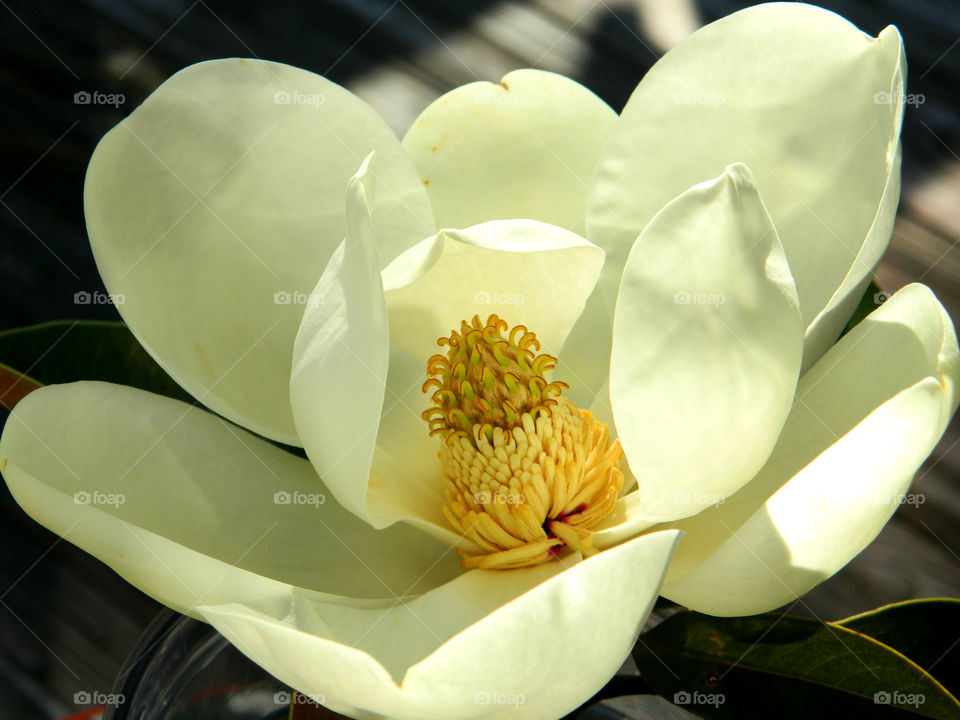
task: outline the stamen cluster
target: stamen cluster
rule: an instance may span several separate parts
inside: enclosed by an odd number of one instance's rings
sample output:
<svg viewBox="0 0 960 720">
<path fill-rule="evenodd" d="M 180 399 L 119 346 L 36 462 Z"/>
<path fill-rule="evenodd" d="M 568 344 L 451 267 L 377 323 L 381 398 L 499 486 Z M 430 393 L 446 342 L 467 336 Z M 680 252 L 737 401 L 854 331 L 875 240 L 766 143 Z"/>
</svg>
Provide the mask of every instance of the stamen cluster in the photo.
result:
<svg viewBox="0 0 960 720">
<path fill-rule="evenodd" d="M 443 472 L 447 502 L 442 511 L 452 527 L 471 541 L 474 548 L 460 551 L 465 568 L 508 569 L 544 563 L 569 548 L 585 555 L 594 553 L 592 527 L 612 512 L 624 482 L 619 468 L 623 455 L 619 442 L 610 440 L 608 427 L 560 395 L 569 386 L 559 381 L 548 382 L 544 375 L 556 365 L 556 357 L 534 353 L 541 348 L 535 334 L 520 324 L 507 333 L 508 323 L 492 314 L 484 324 L 478 316 L 437 343 L 447 347 L 447 355 L 433 355 L 427 362 L 429 376 L 422 389 L 432 394 L 433 405 L 421 415 L 430 425 L 430 434 L 444 438 L 439 454 Z"/>
</svg>

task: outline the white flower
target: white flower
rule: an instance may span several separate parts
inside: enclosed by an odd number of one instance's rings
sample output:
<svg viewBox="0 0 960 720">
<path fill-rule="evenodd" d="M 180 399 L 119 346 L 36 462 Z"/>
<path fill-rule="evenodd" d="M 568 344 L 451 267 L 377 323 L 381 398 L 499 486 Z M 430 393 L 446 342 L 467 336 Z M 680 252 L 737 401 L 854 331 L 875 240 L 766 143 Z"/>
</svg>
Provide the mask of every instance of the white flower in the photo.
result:
<svg viewBox="0 0 960 720">
<path fill-rule="evenodd" d="M 779 607 L 837 571 L 879 532 L 956 409 L 957 345 L 951 321 L 926 287 L 906 287 L 834 345 L 888 242 L 899 193 L 899 132 L 904 60 L 895 28 L 871 39 L 837 16 L 809 5 L 779 4 L 750 8 L 703 28 L 666 55 L 642 80 L 620 118 L 591 92 L 561 76 L 529 69 L 454 90 L 427 108 L 400 144 L 366 104 L 318 75 L 265 61 L 202 62 L 175 75 L 100 143 L 88 169 L 85 199 L 89 235 L 106 287 L 126 299 L 117 309 L 146 348 L 200 403 L 262 436 L 306 448 L 304 461 L 198 408 L 125 387 L 86 381 L 37 390 L 16 406 L 0 442 L 0 465 L 16 500 L 36 519 L 95 555 L 157 600 L 210 623 L 267 671 L 340 712 L 360 718 L 559 717 L 589 698 L 623 662 L 658 592 L 694 609 L 716 614 L 750 614 Z M 123 504 L 75 503 L 80 492 L 123 493 Z"/>
</svg>

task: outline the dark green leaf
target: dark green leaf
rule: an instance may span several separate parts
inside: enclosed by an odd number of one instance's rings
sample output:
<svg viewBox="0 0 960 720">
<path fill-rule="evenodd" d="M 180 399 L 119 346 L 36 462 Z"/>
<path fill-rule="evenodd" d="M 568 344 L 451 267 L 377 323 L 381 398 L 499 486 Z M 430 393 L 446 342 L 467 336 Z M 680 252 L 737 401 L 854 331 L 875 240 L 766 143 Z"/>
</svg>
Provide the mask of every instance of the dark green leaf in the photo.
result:
<svg viewBox="0 0 960 720">
<path fill-rule="evenodd" d="M 30 384 L 50 384 L 86 380 L 99 380 L 132 386 L 193 403 L 191 396 L 172 380 L 141 346 L 124 324 L 109 322 L 60 321 L 0 332 L 0 364 L 22 377 L 18 380 L 11 375 L 0 376 L 0 403 L 11 408 Z"/>
<path fill-rule="evenodd" d="M 885 606 L 837 622 L 852 631 L 861 633 L 897 650 L 925 669 L 936 678 L 955 696 L 960 696 L 960 600 L 949 598 L 934 598 L 908 601 Z"/>
<path fill-rule="evenodd" d="M 951 720 L 960 718 L 960 705 L 949 693 L 918 666 L 889 647 L 843 627 L 805 618 L 775 614 L 741 618 L 715 618 L 684 610 L 640 637 L 633 654 L 642 675 L 660 694 L 688 710 L 707 718 L 769 717 L 791 719 L 864 717 L 873 719 L 930 717 Z"/>
</svg>

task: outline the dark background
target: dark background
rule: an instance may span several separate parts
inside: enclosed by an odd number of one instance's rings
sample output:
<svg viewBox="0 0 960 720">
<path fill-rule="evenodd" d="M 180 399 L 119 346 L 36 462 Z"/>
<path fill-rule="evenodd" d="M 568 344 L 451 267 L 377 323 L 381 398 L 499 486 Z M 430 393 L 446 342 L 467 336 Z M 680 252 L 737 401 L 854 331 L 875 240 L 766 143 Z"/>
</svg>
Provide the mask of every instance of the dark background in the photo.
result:
<svg viewBox="0 0 960 720">
<path fill-rule="evenodd" d="M 56 319 L 120 319 L 111 305 L 75 305 L 75 292 L 104 292 L 86 240 L 82 211 L 84 167 L 98 139 L 168 76 L 190 63 L 225 56 L 259 57 L 304 67 L 350 88 L 370 102 L 399 134 L 440 93 L 475 79 L 495 80 L 516 67 L 533 66 L 573 76 L 619 110 L 642 75 L 669 46 L 691 28 L 751 4 L 718 0 L 607 0 L 424 2 L 381 0 L 328 0 L 316 3 L 128 0 L 0 2 L 0 330 Z M 15 504 L 4 486 L 0 491 L 0 713 L 2 717 L 57 718 L 74 711 L 73 694 L 79 690 L 107 692 L 123 658 L 159 607 L 95 560 L 35 524 Z M 960 126 L 960 4 L 947 0 L 821 2 L 875 36 L 887 24 L 896 24 L 904 36 L 910 66 L 908 92 L 923 95 L 923 104 L 907 107 L 904 130 L 904 197 L 891 248 L 877 278 L 890 291 L 916 279 L 931 285 L 955 318 L 960 316 Z M 921 507 L 903 506 L 875 543 L 840 573 L 794 605 L 790 611 L 833 620 L 893 600 L 960 593 L 960 507 L 958 430 L 955 424 L 919 474 L 915 490 L 927 499 Z M 121 107 L 74 104 L 77 91 L 124 94 Z"/>
</svg>

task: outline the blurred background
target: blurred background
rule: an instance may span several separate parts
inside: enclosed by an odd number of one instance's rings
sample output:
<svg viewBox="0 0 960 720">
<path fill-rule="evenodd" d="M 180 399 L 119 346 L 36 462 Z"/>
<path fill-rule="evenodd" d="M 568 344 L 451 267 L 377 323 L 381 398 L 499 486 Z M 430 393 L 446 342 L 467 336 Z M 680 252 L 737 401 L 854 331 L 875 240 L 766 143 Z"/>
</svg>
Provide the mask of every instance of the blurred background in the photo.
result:
<svg viewBox="0 0 960 720">
<path fill-rule="evenodd" d="M 639 79 L 667 49 L 699 26 L 753 3 L 724 0 L 475 0 L 471 2 L 415 2 L 411 0 L 324 0 L 314 3 L 207 0 L 49 0 L 38 2 L 0 0 L 0 330 L 57 319 L 120 319 L 110 304 L 76 304 L 75 292 L 104 293 L 87 241 L 82 214 L 82 187 L 86 164 L 98 139 L 142 101 L 163 80 L 183 67 L 205 59 L 236 56 L 277 60 L 320 73 L 352 90 L 372 105 L 401 136 L 420 111 L 443 92 L 476 79 L 495 81 L 517 67 L 535 67 L 568 75 L 586 85 L 619 111 Z M 77 710 L 72 701 L 77 690 L 108 691 L 122 661 L 159 607 L 91 557 L 44 530 L 18 508 L 3 485 L 0 494 L 0 716 L 56 719 Z M 880 286 L 890 292 L 913 280 L 930 285 L 955 319 L 960 316 L 960 92 L 960 4 L 954 0 L 842 0 L 817 3 L 841 14 L 872 35 L 894 23 L 904 36 L 909 65 L 908 90 L 916 101 L 907 105 L 903 134 L 903 196 L 891 247 L 876 277 Z M 903 505 L 875 543 L 837 575 L 790 608 L 791 612 L 832 620 L 900 599 L 960 594 L 960 433 L 955 422 L 916 480 L 913 492 L 924 501 Z M 122 95 L 115 105 L 83 103 L 83 92 Z"/>
</svg>

